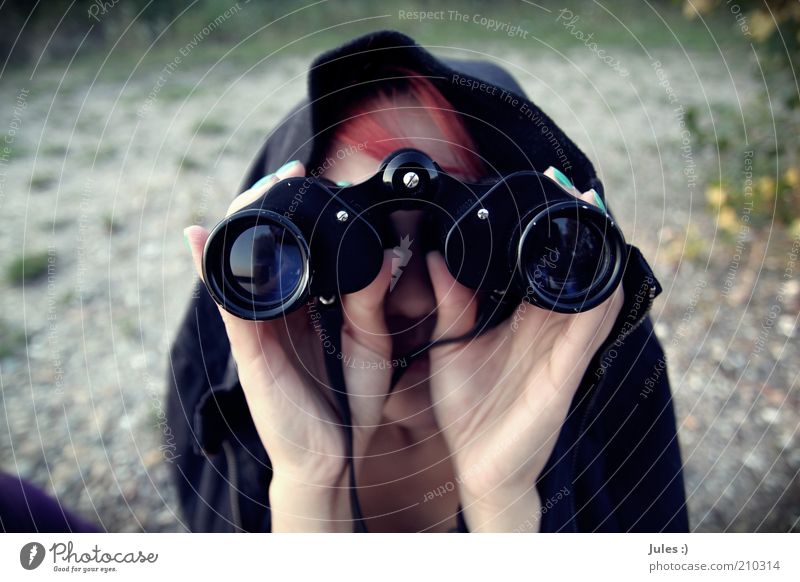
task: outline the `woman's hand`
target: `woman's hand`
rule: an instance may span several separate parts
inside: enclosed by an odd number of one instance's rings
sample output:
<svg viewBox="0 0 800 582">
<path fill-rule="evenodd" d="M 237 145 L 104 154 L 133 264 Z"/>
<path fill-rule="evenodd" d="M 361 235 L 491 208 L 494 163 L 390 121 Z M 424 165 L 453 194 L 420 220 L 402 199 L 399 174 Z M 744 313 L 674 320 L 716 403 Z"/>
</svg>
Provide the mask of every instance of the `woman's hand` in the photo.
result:
<svg viewBox="0 0 800 582">
<path fill-rule="evenodd" d="M 521 303 L 509 320 L 467 343 L 449 344 L 430 350 L 431 395 L 435 414 L 453 457 L 459 484 L 459 494 L 467 524 L 472 531 L 519 531 L 530 523 L 537 532 L 541 506 L 535 483 L 551 454 L 574 395 L 592 357 L 610 332 L 623 303 L 623 291 L 621 286 L 608 300 L 594 309 L 578 314 L 562 314 L 544 310 L 526 302 Z M 454 280 L 439 253 L 430 253 L 427 258 L 429 271 L 437 301 L 437 324 L 432 338 L 452 337 L 466 333 L 474 326 L 477 306 L 474 292 Z M 544 173 L 569 192 L 596 206 L 593 190 L 583 194 L 557 179 L 552 168 Z"/>
<path fill-rule="evenodd" d="M 298 530 L 353 530 L 347 491 L 348 479 L 344 435 L 327 379 L 320 336 L 333 330 L 322 330 L 320 321 L 305 307 L 276 320 L 256 322 L 239 319 L 220 308 L 241 384 L 256 427 L 272 463 L 273 477 L 270 489 L 273 531 Z M 390 383 L 392 343 L 383 318 L 383 300 L 391 278 L 391 252 L 386 255 L 380 275 L 365 289 L 343 297 L 342 355 L 354 430 L 355 457 L 362 455 L 380 418 Z M 235 199 L 227 211 L 229 215 L 258 199 L 281 179 L 305 176 L 303 165 L 295 161 L 260 181 Z M 202 277 L 202 255 L 209 233 L 203 227 L 193 226 L 183 231 L 191 249 L 197 273 Z"/>
</svg>

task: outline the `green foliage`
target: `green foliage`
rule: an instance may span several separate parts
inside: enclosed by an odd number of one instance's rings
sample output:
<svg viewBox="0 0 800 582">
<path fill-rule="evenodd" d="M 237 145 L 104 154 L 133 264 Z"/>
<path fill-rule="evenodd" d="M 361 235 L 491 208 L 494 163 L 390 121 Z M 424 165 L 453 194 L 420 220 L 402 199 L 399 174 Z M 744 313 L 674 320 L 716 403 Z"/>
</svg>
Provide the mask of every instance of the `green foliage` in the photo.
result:
<svg viewBox="0 0 800 582">
<path fill-rule="evenodd" d="M 37 280 L 47 273 L 49 261 L 55 261 L 55 255 L 51 260 L 48 252 L 44 251 L 22 255 L 14 259 L 8 264 L 6 272 L 6 277 L 9 283 L 16 285 Z"/>
<path fill-rule="evenodd" d="M 111 235 L 116 233 L 122 229 L 122 225 L 110 212 L 103 214 L 102 221 L 104 231 Z"/>
<path fill-rule="evenodd" d="M 800 61 L 800 3 L 796 0 L 737 0 L 733 2 L 722 0 L 682 0 L 684 15 L 691 19 L 701 16 L 724 16 L 730 19 L 730 26 L 738 30 L 745 39 L 753 42 L 759 47 L 759 64 L 769 72 L 795 69 Z M 790 91 L 793 103 L 786 103 L 794 107 L 800 105 L 796 91 Z"/>
<path fill-rule="evenodd" d="M 213 136 L 217 136 L 225 134 L 227 131 L 227 125 L 220 121 L 212 119 L 206 119 L 197 123 L 194 128 L 195 132 L 200 135 Z"/>
<path fill-rule="evenodd" d="M 27 337 L 24 331 L 0 318 L 0 358 L 3 358 L 15 355 L 24 347 L 27 341 Z"/>
<path fill-rule="evenodd" d="M 68 150 L 68 145 L 61 143 L 55 143 L 49 142 L 42 146 L 40 152 L 44 155 L 58 157 L 62 158 L 67 154 Z"/>
<path fill-rule="evenodd" d="M 203 163 L 199 160 L 187 154 L 187 155 L 183 157 L 178 159 L 178 164 L 181 169 L 188 170 L 198 170 L 203 168 Z"/>
<path fill-rule="evenodd" d="M 31 178 L 30 182 L 30 186 L 31 190 L 45 190 L 53 186 L 56 182 L 56 178 L 49 174 L 34 174 Z"/>
<path fill-rule="evenodd" d="M 36 63 L 44 45 L 48 46 L 41 64 L 68 58 L 80 47 L 71 77 L 78 78 L 76 67 L 96 72 L 102 62 L 105 76 L 119 74 L 124 80 L 132 67 L 155 73 L 178 55 L 187 63 L 211 63 L 223 58 L 226 64 L 239 60 L 254 64 L 271 53 L 303 55 L 314 54 L 371 31 L 387 27 L 405 32 L 421 43 L 479 45 L 482 51 L 490 44 L 509 44 L 544 52 L 574 48 L 577 40 L 554 22 L 559 10 L 566 7 L 590 26 L 594 39 L 603 46 L 625 46 L 639 50 L 641 39 L 646 39 L 648 47 L 688 45 L 694 50 L 719 50 L 729 18 L 705 18 L 713 34 L 683 19 L 679 5 L 661 3 L 636 5 L 641 9 L 632 11 L 630 0 L 579 0 L 565 5 L 553 2 L 527 3 L 523 0 L 497 0 L 491 3 L 478 0 L 384 0 L 378 3 L 368 0 L 338 0 L 303 3 L 289 0 L 200 0 L 193 2 L 154 2 L 150 0 L 80 0 L 74 4 L 69 0 L 51 0 L 35 3 L 24 0 L 6 0 L 0 13 L 0 61 L 10 57 L 11 66 Z M 478 15 L 519 26 L 530 34 L 525 41 L 510 39 L 500 31 L 490 31 L 471 21 L 461 23 L 448 17 L 423 21 L 398 17 L 401 11 L 408 13 L 453 10 L 469 16 Z M 183 99 L 189 86 L 174 89 L 165 84 L 160 98 L 171 100 Z M 536 7 L 544 4 L 550 14 Z"/>
<path fill-rule="evenodd" d="M 778 226 L 800 228 L 800 151 L 796 137 L 800 131 L 800 110 L 770 109 L 765 99 L 741 111 L 737 109 L 717 108 L 704 118 L 696 109 L 692 130 L 697 147 L 713 151 L 720 161 L 722 172 L 707 183 L 706 194 L 709 208 L 716 217 L 721 230 L 735 234 L 743 223 L 758 229 Z"/>
<path fill-rule="evenodd" d="M 734 3 L 717 0 L 683 0 L 684 15 L 690 18 L 726 15 L 744 38 L 756 45 L 759 70 L 753 74 L 764 74 L 765 90 L 758 102 L 739 109 L 717 107 L 710 111 L 690 110 L 686 115 L 687 126 L 699 148 L 715 148 L 723 169 L 722 174 L 707 185 L 706 195 L 710 210 L 715 214 L 719 227 L 730 235 L 735 235 L 744 224 L 756 227 L 787 226 L 800 233 L 800 143 L 797 138 L 800 133 L 800 104 L 793 79 L 793 69 L 800 60 L 800 3 L 795 0 L 738 0 Z"/>
</svg>

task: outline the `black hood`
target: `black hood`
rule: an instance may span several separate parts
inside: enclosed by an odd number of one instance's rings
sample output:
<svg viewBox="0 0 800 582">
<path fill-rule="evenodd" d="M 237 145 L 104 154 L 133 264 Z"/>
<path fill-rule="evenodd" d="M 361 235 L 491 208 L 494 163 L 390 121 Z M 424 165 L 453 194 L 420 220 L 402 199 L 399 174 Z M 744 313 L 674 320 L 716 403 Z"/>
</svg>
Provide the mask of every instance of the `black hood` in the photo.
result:
<svg viewBox="0 0 800 582">
<path fill-rule="evenodd" d="M 518 84 L 505 70 L 487 61 L 439 59 L 405 35 L 396 31 L 385 30 L 367 34 L 322 54 L 313 61 L 308 74 L 308 97 L 280 122 L 248 172 L 243 189 L 290 159 L 299 159 L 308 169 L 320 166 L 324 158 L 328 135 L 341 120 L 340 115 L 346 107 L 397 73 L 387 72 L 387 67 L 403 67 L 429 79 L 460 114 L 487 166 L 497 173 L 525 170 L 544 171 L 549 165 L 560 169 L 583 191 L 593 187 L 603 196 L 603 189 L 591 163 L 583 153 L 543 111 L 526 97 Z"/>
</svg>

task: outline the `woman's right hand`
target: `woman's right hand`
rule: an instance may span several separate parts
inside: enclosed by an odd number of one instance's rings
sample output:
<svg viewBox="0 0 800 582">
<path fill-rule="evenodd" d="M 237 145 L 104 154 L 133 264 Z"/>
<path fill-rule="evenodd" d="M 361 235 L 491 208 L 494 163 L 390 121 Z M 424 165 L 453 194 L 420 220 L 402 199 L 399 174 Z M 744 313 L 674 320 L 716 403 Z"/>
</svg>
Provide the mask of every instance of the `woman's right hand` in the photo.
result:
<svg viewBox="0 0 800 582">
<path fill-rule="evenodd" d="M 240 319 L 219 307 L 239 376 L 254 423 L 272 464 L 273 476 L 269 491 L 272 515 L 272 531 L 303 530 L 352 531 L 352 519 L 347 488 L 349 484 L 344 434 L 325 370 L 320 334 L 332 332 L 313 325 L 312 314 L 306 306 L 278 319 L 258 322 Z M 392 341 L 385 324 L 383 302 L 391 277 L 391 251 L 387 251 L 380 274 L 369 286 L 359 292 L 343 296 L 342 356 L 354 431 L 354 457 L 363 455 L 372 434 L 379 423 L 391 380 Z M 305 176 L 303 164 L 296 162 L 287 165 L 238 196 L 228 208 L 228 216 L 259 198 L 281 179 Z M 199 226 L 191 226 L 183 231 L 191 249 L 196 271 L 202 277 L 203 250 L 210 232 Z"/>
</svg>

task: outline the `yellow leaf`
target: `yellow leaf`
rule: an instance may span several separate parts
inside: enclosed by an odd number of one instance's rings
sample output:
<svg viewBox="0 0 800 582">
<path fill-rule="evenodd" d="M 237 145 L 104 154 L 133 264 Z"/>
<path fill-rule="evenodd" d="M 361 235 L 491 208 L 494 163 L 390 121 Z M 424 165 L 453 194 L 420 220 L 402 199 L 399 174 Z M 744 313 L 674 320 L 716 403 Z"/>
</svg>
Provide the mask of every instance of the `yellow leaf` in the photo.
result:
<svg viewBox="0 0 800 582">
<path fill-rule="evenodd" d="M 684 17 L 691 19 L 695 18 L 699 14 L 706 14 L 713 8 L 716 3 L 715 0 L 685 0 L 682 9 Z"/>
<path fill-rule="evenodd" d="M 771 200 L 775 192 L 776 187 L 776 183 L 774 179 L 770 176 L 763 176 L 757 179 L 757 190 L 762 197 L 766 200 Z"/>
<path fill-rule="evenodd" d="M 790 233 L 792 237 L 800 237 L 800 218 L 794 220 L 790 227 Z"/>
<path fill-rule="evenodd" d="M 762 42 L 770 36 L 775 28 L 775 22 L 772 15 L 765 11 L 761 10 L 758 10 L 750 14 L 750 30 L 753 36 L 757 41 Z"/>
<path fill-rule="evenodd" d="M 682 7 L 682 13 L 684 17 L 690 20 L 695 19 L 698 14 L 698 12 L 694 4 L 691 0 L 685 0 Z"/>
<path fill-rule="evenodd" d="M 717 207 L 722 205 L 727 199 L 727 195 L 724 189 L 720 186 L 709 186 L 706 191 L 706 196 L 707 200 L 712 207 Z"/>
<path fill-rule="evenodd" d="M 795 167 L 790 167 L 785 173 L 784 177 L 788 185 L 792 187 L 797 187 L 800 183 L 800 171 Z"/>
<path fill-rule="evenodd" d="M 720 210 L 718 222 L 719 227 L 728 232 L 732 233 L 738 231 L 738 218 L 736 213 L 731 207 L 725 207 Z"/>
</svg>

